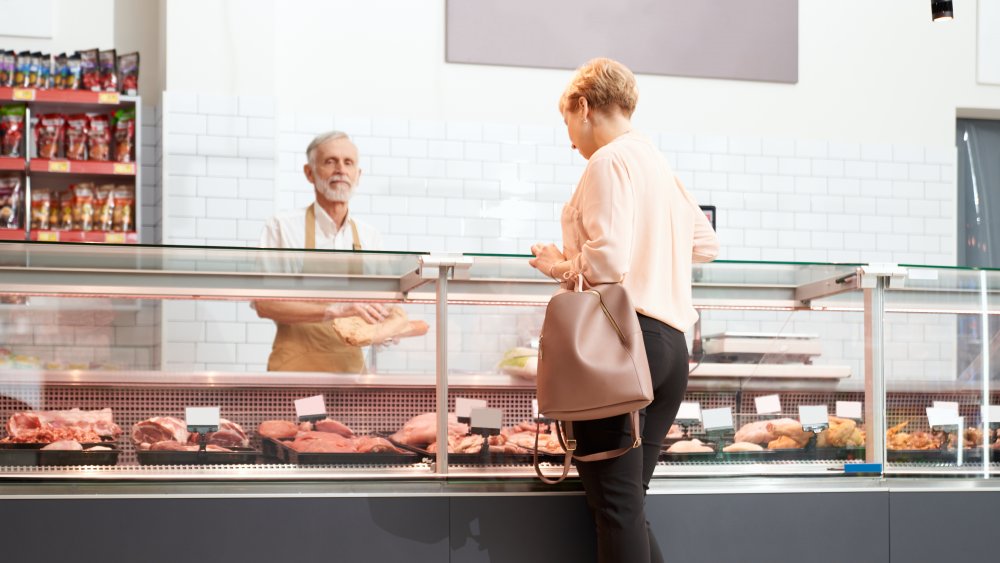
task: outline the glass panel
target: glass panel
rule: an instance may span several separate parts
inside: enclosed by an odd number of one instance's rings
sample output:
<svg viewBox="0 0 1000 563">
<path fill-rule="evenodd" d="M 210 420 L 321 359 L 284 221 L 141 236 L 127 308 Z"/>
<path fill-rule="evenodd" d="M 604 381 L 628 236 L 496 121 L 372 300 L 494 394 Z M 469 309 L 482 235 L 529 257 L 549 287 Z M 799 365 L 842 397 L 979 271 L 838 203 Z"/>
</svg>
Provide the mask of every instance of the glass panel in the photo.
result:
<svg viewBox="0 0 1000 563">
<path fill-rule="evenodd" d="M 886 385 L 887 473 L 982 473 L 989 462 L 988 457 L 984 465 L 982 405 L 985 394 L 983 378 L 969 370 L 970 359 L 982 345 L 983 274 L 977 270 L 911 267 L 902 286 L 898 282 L 885 291 L 884 346 L 884 364 Z"/>
</svg>

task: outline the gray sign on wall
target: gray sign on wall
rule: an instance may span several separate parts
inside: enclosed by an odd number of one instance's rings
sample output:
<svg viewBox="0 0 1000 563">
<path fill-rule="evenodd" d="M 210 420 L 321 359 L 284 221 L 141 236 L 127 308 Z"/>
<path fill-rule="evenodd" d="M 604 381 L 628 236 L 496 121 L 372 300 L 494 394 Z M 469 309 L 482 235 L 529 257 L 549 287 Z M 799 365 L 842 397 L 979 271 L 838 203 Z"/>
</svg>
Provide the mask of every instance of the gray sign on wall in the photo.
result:
<svg viewBox="0 0 1000 563">
<path fill-rule="evenodd" d="M 526 0 L 446 0 L 446 58 L 447 62 L 568 69 L 574 69 L 591 58 L 603 56 L 619 60 L 638 73 L 680 76 L 796 83 L 798 76 L 798 0 Z"/>
</svg>

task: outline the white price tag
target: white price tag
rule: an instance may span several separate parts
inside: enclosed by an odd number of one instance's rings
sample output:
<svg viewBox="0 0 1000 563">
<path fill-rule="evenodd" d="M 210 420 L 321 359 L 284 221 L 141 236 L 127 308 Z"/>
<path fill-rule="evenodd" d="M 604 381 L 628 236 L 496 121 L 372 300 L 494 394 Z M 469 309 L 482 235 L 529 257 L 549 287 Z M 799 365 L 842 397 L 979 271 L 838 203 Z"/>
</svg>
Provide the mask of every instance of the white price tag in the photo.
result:
<svg viewBox="0 0 1000 563">
<path fill-rule="evenodd" d="M 826 405 L 807 406 L 801 405 L 798 407 L 800 423 L 803 428 L 829 424 L 828 410 Z"/>
<path fill-rule="evenodd" d="M 324 395 L 318 395 L 295 400 L 294 402 L 297 418 L 309 417 L 326 416 L 327 412 Z"/>
<path fill-rule="evenodd" d="M 500 430 L 502 421 L 502 410 L 493 408 L 473 408 L 470 413 L 470 428 L 482 428 Z"/>
<path fill-rule="evenodd" d="M 532 403 L 532 408 L 533 418 L 535 419 L 539 418 L 539 413 L 538 400 L 533 398 Z"/>
<path fill-rule="evenodd" d="M 731 407 L 708 409 L 702 411 L 703 425 L 706 431 L 733 429 L 734 425 Z"/>
<path fill-rule="evenodd" d="M 1000 424 L 1000 405 L 989 405 L 987 408 L 986 418 L 988 424 Z"/>
<path fill-rule="evenodd" d="M 779 395 L 774 394 L 772 395 L 760 396 L 755 398 L 755 403 L 757 414 L 761 415 L 768 414 L 776 414 L 782 411 Z"/>
<path fill-rule="evenodd" d="M 463 398 L 455 398 L 455 413 L 457 417 L 464 418 L 469 418 L 472 409 L 481 408 L 487 408 L 487 401 L 483 400 L 478 400 Z"/>
<path fill-rule="evenodd" d="M 944 410 L 954 413 L 955 417 L 959 417 L 959 403 L 955 402 L 939 401 L 933 401 L 933 408 Z"/>
<path fill-rule="evenodd" d="M 926 411 L 929 425 L 933 428 L 938 427 L 945 427 L 958 426 L 960 423 L 960 418 L 956 412 L 949 408 L 933 407 L 927 407 Z"/>
<path fill-rule="evenodd" d="M 681 402 L 676 418 L 676 421 L 701 421 L 701 410 L 700 403 L 696 402 Z"/>
<path fill-rule="evenodd" d="M 200 428 L 218 429 L 220 416 L 220 407 L 187 407 L 185 410 L 185 423 L 188 429 L 195 427 Z"/>
<path fill-rule="evenodd" d="M 836 416 L 842 418 L 859 420 L 863 418 L 862 411 L 862 403 L 853 401 L 836 401 Z"/>
</svg>

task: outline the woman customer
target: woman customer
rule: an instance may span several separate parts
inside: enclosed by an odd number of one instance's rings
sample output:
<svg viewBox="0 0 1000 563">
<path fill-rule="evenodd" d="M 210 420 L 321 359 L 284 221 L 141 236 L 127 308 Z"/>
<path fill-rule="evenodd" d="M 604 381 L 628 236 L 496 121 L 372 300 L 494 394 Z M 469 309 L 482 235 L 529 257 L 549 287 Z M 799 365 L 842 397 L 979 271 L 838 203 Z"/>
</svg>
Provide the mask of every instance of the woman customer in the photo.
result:
<svg viewBox="0 0 1000 563">
<path fill-rule="evenodd" d="M 692 262 L 709 262 L 718 255 L 718 240 L 702 210 L 674 174 L 666 159 L 649 139 L 634 131 L 630 120 L 639 98 L 633 73 L 619 62 L 603 58 L 592 60 L 578 69 L 558 102 L 572 145 L 588 162 L 575 191 L 561 215 L 563 252 L 552 244 L 533 244 L 531 265 L 571 289 L 578 275 L 586 286 L 622 282 L 634 304 L 642 330 L 654 388 L 654 400 L 641 412 L 642 446 L 611 460 L 576 463 L 597 527 L 598 560 L 603 563 L 638 563 L 664 561 L 645 516 L 644 499 L 663 441 L 682 401 L 688 378 L 688 355 L 684 332 L 698 319 L 691 298 Z M 604 419 L 573 423 L 577 441 L 577 456 L 624 447 L 631 442 L 628 414 Z"/>
</svg>

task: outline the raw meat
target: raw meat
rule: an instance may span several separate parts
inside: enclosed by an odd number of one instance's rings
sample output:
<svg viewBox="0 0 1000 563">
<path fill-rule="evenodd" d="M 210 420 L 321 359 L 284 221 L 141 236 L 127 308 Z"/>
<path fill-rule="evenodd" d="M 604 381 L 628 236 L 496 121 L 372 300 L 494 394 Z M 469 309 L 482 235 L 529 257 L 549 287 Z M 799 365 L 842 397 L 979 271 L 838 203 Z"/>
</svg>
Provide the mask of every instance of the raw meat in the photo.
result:
<svg viewBox="0 0 1000 563">
<path fill-rule="evenodd" d="M 723 448 L 723 452 L 739 452 L 762 451 L 765 449 L 760 445 L 755 443 L 745 442 L 736 442 Z"/>
<path fill-rule="evenodd" d="M 353 443 L 355 450 L 359 453 L 407 453 L 404 451 L 392 445 L 387 439 L 375 436 L 362 436 L 353 438 Z"/>
<path fill-rule="evenodd" d="M 780 436 L 768 443 L 768 449 L 799 449 L 803 448 L 805 444 L 801 444 L 793 438 L 789 436 Z"/>
<path fill-rule="evenodd" d="M 419 447 L 423 447 L 436 441 L 437 426 L 437 413 L 425 413 L 416 416 L 407 421 L 401 429 L 392 435 L 392 439 L 400 443 Z M 469 430 L 468 425 L 459 423 L 456 414 L 448 413 L 448 435 L 453 436 L 465 436 Z"/>
<path fill-rule="evenodd" d="M 768 425 L 773 421 L 764 420 L 748 423 L 741 427 L 736 433 L 734 437 L 734 442 L 746 442 L 760 444 L 766 444 L 778 436 L 768 429 Z"/>
<path fill-rule="evenodd" d="M 258 428 L 258 432 L 261 436 L 276 439 L 294 438 L 299 430 L 299 425 L 290 421 L 280 420 L 269 420 L 261 423 Z"/>
<path fill-rule="evenodd" d="M 92 446 L 94 447 L 87 448 L 83 451 L 110 451 L 113 449 L 112 448 L 105 446 Z"/>
<path fill-rule="evenodd" d="M 249 447 L 249 439 L 241 426 L 224 418 L 219 418 L 219 430 L 206 434 L 206 442 L 211 445 L 221 446 L 225 448 L 240 447 Z M 198 434 L 192 433 L 188 437 L 188 444 L 198 444 L 199 440 Z"/>
<path fill-rule="evenodd" d="M 73 440 L 83 443 L 96 443 L 101 441 L 101 437 L 90 430 L 82 430 L 74 428 L 61 428 L 43 427 L 45 428 L 27 429 L 23 429 L 15 436 L 10 436 L 3 438 L 0 442 L 5 443 L 50 443 L 62 440 Z"/>
<path fill-rule="evenodd" d="M 289 446 L 299 452 L 324 453 L 351 453 L 356 452 L 353 440 L 335 433 L 314 431 L 300 432 Z"/>
<path fill-rule="evenodd" d="M 92 411 L 82 411 L 78 409 L 59 411 L 32 411 L 13 414 L 8 421 L 6 427 L 9 436 L 15 438 L 24 432 L 34 430 L 48 428 L 61 429 L 70 428 L 82 431 L 90 431 L 101 437 L 116 438 L 121 434 L 121 428 L 113 422 L 113 411 L 109 408 Z"/>
<path fill-rule="evenodd" d="M 79 451 L 83 450 L 82 444 L 74 440 L 62 440 L 60 441 L 54 442 L 40 449 L 43 450 L 66 450 Z"/>
<path fill-rule="evenodd" d="M 712 448 L 705 445 L 697 439 L 686 441 L 678 441 L 671 445 L 667 450 L 668 453 L 702 453 L 715 452 Z"/>
<path fill-rule="evenodd" d="M 189 448 L 187 444 L 172 440 L 165 440 L 152 443 L 148 449 L 152 451 L 188 451 Z"/>
<path fill-rule="evenodd" d="M 780 437 L 784 436 L 789 438 L 799 445 L 795 447 L 804 447 L 809 441 L 813 434 L 802 429 L 800 422 L 796 420 L 787 418 L 770 421 L 768 425 L 768 430 Z"/>
<path fill-rule="evenodd" d="M 372 324 L 357 316 L 334 319 L 333 324 L 334 331 L 348 344 L 352 346 L 366 346 L 376 343 L 380 343 L 393 338 L 420 336 L 426 334 L 429 328 L 425 321 L 409 321 L 404 310 L 398 306 L 391 306 L 390 314 L 380 323 Z"/>
<path fill-rule="evenodd" d="M 354 436 L 353 431 L 348 427 L 342 423 L 331 418 L 329 418 L 315 422 L 315 430 L 323 432 L 334 433 L 350 438 Z"/>
<path fill-rule="evenodd" d="M 841 418 L 833 416 L 829 416 L 829 427 L 817 435 L 817 447 L 856 447 L 864 445 L 864 432 L 857 428 L 857 424 L 854 420 Z"/>
<path fill-rule="evenodd" d="M 173 441 L 181 443 L 187 442 L 189 433 L 187 432 L 185 422 L 173 417 L 154 417 L 138 422 L 133 426 L 131 436 L 134 443 L 139 444 L 145 443 L 150 444 L 166 441 Z"/>
</svg>

